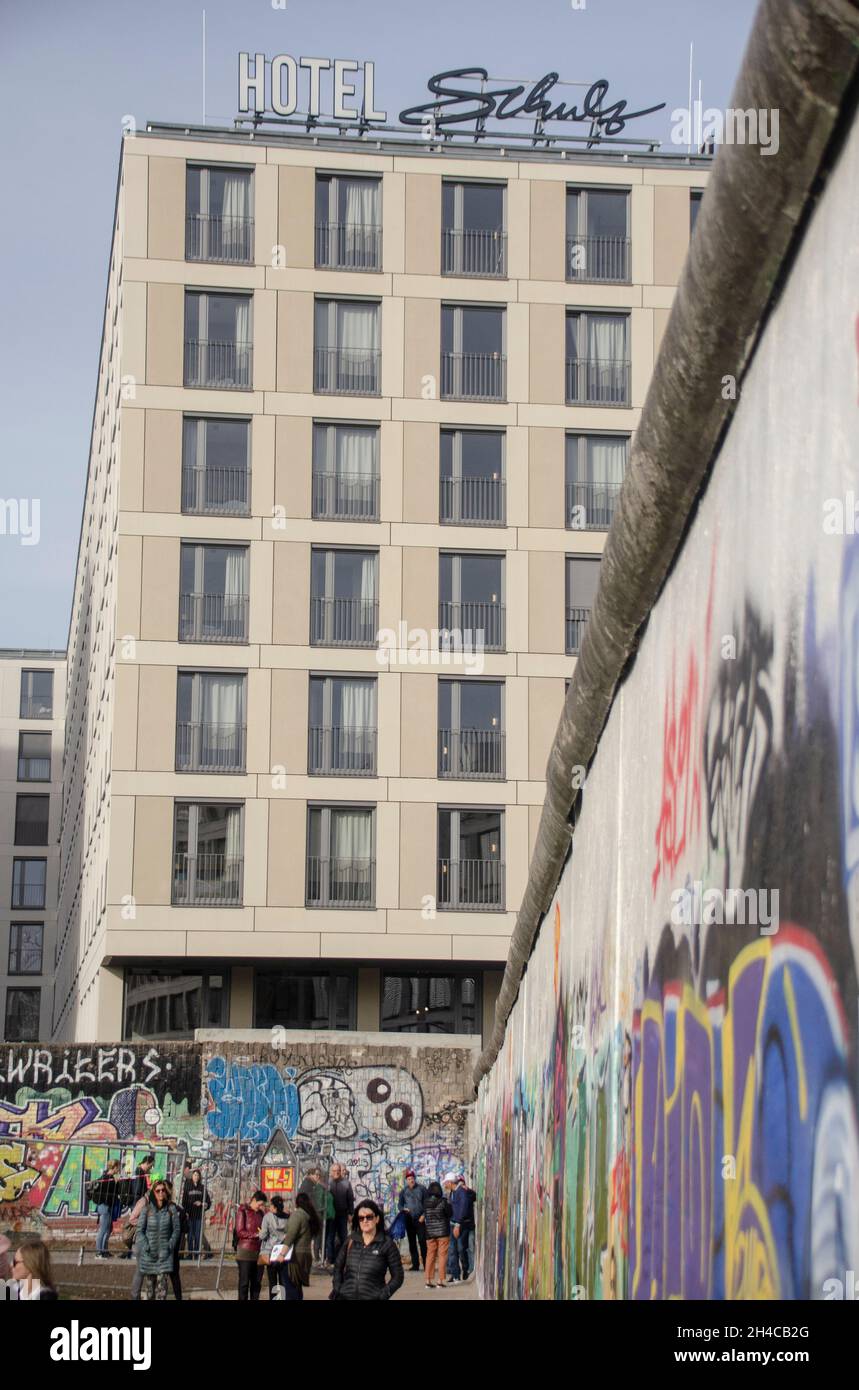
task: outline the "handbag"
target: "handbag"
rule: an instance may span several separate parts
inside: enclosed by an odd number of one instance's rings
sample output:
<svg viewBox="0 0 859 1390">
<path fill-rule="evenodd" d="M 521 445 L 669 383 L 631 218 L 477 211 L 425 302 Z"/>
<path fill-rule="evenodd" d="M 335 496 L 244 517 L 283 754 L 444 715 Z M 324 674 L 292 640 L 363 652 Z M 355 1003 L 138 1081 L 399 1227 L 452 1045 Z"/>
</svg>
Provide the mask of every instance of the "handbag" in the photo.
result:
<svg viewBox="0 0 859 1390">
<path fill-rule="evenodd" d="M 400 1211 L 392 1222 L 388 1232 L 389 1237 L 395 1241 L 401 1240 L 406 1234 L 406 1225 L 404 1212 Z"/>
</svg>

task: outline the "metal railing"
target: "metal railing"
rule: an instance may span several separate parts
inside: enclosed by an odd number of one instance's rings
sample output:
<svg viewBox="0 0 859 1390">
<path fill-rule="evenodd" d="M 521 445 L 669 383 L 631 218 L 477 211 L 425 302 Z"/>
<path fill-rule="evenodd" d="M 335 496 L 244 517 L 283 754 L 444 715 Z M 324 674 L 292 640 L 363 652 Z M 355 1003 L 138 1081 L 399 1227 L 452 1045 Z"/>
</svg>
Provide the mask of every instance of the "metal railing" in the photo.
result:
<svg viewBox="0 0 859 1390">
<path fill-rule="evenodd" d="M 311 645 L 375 646 L 377 642 L 378 620 L 378 601 L 367 599 L 311 596 Z"/>
<path fill-rule="evenodd" d="M 572 482 L 565 485 L 565 524 L 568 529 L 601 530 L 610 528 L 622 485 L 618 483 L 604 483 Z M 583 519 L 582 524 L 578 524 L 580 515 Z"/>
<path fill-rule="evenodd" d="M 315 234 L 315 266 L 321 268 L 376 271 L 381 269 L 382 229 L 380 225 L 359 223 L 332 223 L 316 223 Z"/>
<path fill-rule="evenodd" d="M 505 775 L 505 738 L 500 729 L 461 728 L 455 730 L 439 729 L 439 777 L 464 779 L 501 780 Z"/>
<path fill-rule="evenodd" d="M 43 699 L 33 695 L 22 697 L 19 718 L 30 719 L 51 719 L 53 715 L 52 702 L 48 703 Z"/>
<path fill-rule="evenodd" d="M 566 403 L 571 404 L 589 404 L 628 405 L 630 400 L 630 363 L 625 361 L 601 359 L 566 359 Z"/>
<path fill-rule="evenodd" d="M 242 901 L 243 857 L 207 852 L 197 854 L 175 853 L 174 861 L 172 904 L 184 906 L 225 905 L 240 905 Z"/>
<path fill-rule="evenodd" d="M 499 477 L 481 476 L 441 477 L 440 482 L 440 519 L 441 523 L 470 524 L 504 524 L 506 516 L 506 491 L 505 480 Z"/>
<path fill-rule="evenodd" d="M 51 758 L 22 756 L 18 760 L 17 781 L 26 781 L 45 782 L 50 780 Z"/>
<path fill-rule="evenodd" d="M 585 628 L 590 614 L 591 608 L 566 608 L 566 619 L 565 650 L 567 654 L 578 654 L 581 648 Z"/>
<path fill-rule="evenodd" d="M 347 859 L 307 856 L 306 901 L 309 906 L 353 908 L 373 907 L 375 903 L 375 861 L 371 859 Z"/>
<path fill-rule="evenodd" d="M 17 888 L 13 885 L 11 905 L 13 909 L 22 910 L 44 910 L 46 900 L 46 886 L 44 882 L 33 884 L 20 884 Z"/>
<path fill-rule="evenodd" d="M 486 650 L 504 651 L 505 647 L 506 606 L 498 603 L 463 601 L 442 601 L 439 605 L 439 627 L 441 633 L 456 633 L 460 635 L 463 647 L 473 646 L 480 640 Z"/>
<path fill-rule="evenodd" d="M 194 339 L 185 341 L 185 362 L 184 383 L 185 387 L 198 387 L 228 389 L 251 389 L 253 348 L 250 343 L 226 342 Z"/>
<path fill-rule="evenodd" d="M 182 513 L 248 515 L 250 507 L 250 471 L 247 466 L 199 465 L 182 465 Z"/>
<path fill-rule="evenodd" d="M 248 629 L 249 599 L 247 595 L 226 596 L 222 594 L 198 593 L 180 593 L 179 641 L 191 642 L 243 643 L 247 641 Z"/>
<path fill-rule="evenodd" d="M 245 768 L 246 726 L 233 723 L 194 722 L 177 722 L 176 739 L 176 771 L 191 771 L 243 772 Z"/>
<path fill-rule="evenodd" d="M 444 228 L 442 232 L 442 273 L 446 275 L 456 275 L 495 278 L 503 278 L 506 274 L 506 233 L 501 229 L 462 229 Z"/>
<path fill-rule="evenodd" d="M 506 397 L 506 357 L 500 353 L 487 353 L 441 351 L 441 398 L 482 401 L 503 401 Z"/>
<path fill-rule="evenodd" d="M 377 520 L 379 513 L 379 474 L 372 475 L 350 472 L 314 472 L 312 479 L 312 517 L 323 519 L 344 519 Z"/>
<path fill-rule="evenodd" d="M 376 775 L 377 728 L 330 726 L 309 726 L 308 733 L 308 773 L 320 775 L 342 775 L 347 776 Z"/>
<path fill-rule="evenodd" d="M 567 236 L 567 280 L 621 283 L 628 283 L 630 279 L 630 238 L 618 236 L 574 236 Z"/>
<path fill-rule="evenodd" d="M 186 222 L 186 260 L 193 260 L 235 263 L 251 263 L 253 259 L 254 237 L 254 220 L 250 217 L 228 216 L 198 213 L 188 215 Z"/>
<path fill-rule="evenodd" d="M 505 866 L 499 859 L 438 859 L 438 909 L 471 911 L 490 910 L 503 910 L 505 901 Z"/>
<path fill-rule="evenodd" d="M 381 353 L 380 349 L 316 347 L 314 351 L 315 368 L 314 379 L 314 391 L 318 393 L 361 395 L 380 395 L 380 373 Z"/>
</svg>

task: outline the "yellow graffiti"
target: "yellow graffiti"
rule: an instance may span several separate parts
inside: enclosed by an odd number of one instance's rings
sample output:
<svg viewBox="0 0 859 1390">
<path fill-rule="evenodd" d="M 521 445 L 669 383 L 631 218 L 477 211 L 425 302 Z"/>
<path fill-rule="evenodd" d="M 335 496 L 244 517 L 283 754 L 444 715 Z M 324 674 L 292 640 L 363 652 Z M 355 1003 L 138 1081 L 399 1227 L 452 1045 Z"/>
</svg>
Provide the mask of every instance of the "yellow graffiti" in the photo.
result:
<svg viewBox="0 0 859 1390">
<path fill-rule="evenodd" d="M 0 1144 L 0 1202 L 9 1202 L 18 1200 L 32 1183 L 38 1179 L 39 1175 L 37 1171 L 25 1166 L 25 1145 L 22 1143 Z"/>
</svg>

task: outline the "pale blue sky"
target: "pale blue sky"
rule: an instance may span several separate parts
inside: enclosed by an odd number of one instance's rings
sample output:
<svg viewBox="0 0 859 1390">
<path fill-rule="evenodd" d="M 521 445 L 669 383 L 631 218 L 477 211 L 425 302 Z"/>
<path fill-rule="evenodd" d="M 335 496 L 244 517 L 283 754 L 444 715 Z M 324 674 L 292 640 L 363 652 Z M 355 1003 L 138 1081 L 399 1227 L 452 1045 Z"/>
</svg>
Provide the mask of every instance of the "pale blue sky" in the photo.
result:
<svg viewBox="0 0 859 1390">
<path fill-rule="evenodd" d="M 174 0 L 6 0 L 0 8 L 2 148 L 6 195 L 0 228 L 3 280 L 0 362 L 0 498 L 40 498 L 40 544 L 22 547 L 18 537 L 0 535 L 0 646 L 65 646 L 89 442 L 122 120 L 201 120 L 201 3 Z M 454 67 L 481 66 L 497 76 L 536 78 L 553 69 L 569 80 L 609 79 L 612 98 L 625 98 L 633 109 L 667 102 L 666 110 L 636 123 L 644 134 L 668 140 L 671 109 L 687 101 L 689 42 L 695 42 L 695 77 L 702 79 L 705 105 L 727 105 L 755 12 L 754 0 L 592 0 L 575 10 L 569 0 L 431 0 L 286 0 L 285 9 L 273 9 L 270 0 L 207 0 L 207 120 L 229 125 L 237 113 L 237 52 L 243 51 L 376 60 L 376 99 L 392 123 L 401 109 L 427 100 L 426 79 L 433 73 Z"/>
</svg>

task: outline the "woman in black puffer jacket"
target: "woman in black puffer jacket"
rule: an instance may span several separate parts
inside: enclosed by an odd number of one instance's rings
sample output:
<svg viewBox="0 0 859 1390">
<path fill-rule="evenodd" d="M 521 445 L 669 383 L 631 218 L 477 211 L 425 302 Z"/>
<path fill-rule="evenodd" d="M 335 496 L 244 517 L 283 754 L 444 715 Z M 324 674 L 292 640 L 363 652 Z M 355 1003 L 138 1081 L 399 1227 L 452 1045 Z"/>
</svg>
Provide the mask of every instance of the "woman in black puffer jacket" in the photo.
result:
<svg viewBox="0 0 859 1390">
<path fill-rule="evenodd" d="M 332 1299 L 345 1301 L 388 1301 L 403 1283 L 402 1262 L 397 1244 L 385 1233 L 382 1211 L 374 1201 L 365 1198 L 357 1205 L 353 1217 L 353 1234 L 340 1248 L 335 1262 Z M 385 1282 L 388 1272 L 391 1278 Z"/>
<path fill-rule="evenodd" d="M 435 1181 L 429 1184 L 424 1204 L 424 1218 L 427 1243 L 427 1253 L 425 1265 L 426 1281 L 426 1288 L 435 1288 L 434 1276 L 437 1266 L 439 1277 L 439 1287 L 445 1287 L 446 1265 L 450 1239 L 450 1222 L 452 1214 L 451 1204 L 445 1197 L 439 1182 Z"/>
</svg>

